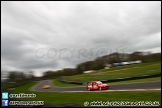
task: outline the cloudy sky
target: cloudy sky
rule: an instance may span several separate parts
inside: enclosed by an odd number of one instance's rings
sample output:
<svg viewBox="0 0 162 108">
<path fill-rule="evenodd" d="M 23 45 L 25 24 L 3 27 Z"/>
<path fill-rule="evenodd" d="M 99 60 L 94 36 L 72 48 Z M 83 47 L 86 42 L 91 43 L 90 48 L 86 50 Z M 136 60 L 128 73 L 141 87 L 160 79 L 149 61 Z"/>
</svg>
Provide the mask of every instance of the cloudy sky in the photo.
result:
<svg viewBox="0 0 162 108">
<path fill-rule="evenodd" d="M 54 1 L 44 1 L 40 2 L 34 1 L 35 2 L 25 1 L 13 1 L 2 1 L 1 4 L 1 50 L 1 71 L 6 71 L 17 70 L 26 72 L 29 71 L 34 71 L 36 76 L 40 76 L 44 71 L 49 70 L 56 70 L 66 68 L 73 68 L 78 64 L 82 62 L 95 59 L 96 57 L 108 54 L 112 52 L 126 52 L 130 53 L 136 51 L 150 51 L 154 53 L 161 52 L 161 1 L 151 2 L 111 2 L 105 1 L 99 2 L 83 1 L 78 2 L 67 1 L 69 2 L 61 1 L 62 2 Z"/>
</svg>

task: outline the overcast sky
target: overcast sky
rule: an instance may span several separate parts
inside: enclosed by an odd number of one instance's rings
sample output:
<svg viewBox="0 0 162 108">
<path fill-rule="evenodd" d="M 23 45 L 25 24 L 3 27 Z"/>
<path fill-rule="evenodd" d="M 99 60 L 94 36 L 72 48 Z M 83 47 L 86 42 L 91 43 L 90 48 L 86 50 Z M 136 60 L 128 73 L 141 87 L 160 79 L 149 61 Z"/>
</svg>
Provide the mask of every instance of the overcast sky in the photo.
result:
<svg viewBox="0 0 162 108">
<path fill-rule="evenodd" d="M 56 70 L 66 68 L 74 68 L 78 64 L 85 61 L 92 60 L 99 56 L 105 55 L 112 52 L 128 52 L 130 53 L 136 51 L 150 51 L 154 53 L 161 52 L 161 1 L 145 2 L 121 2 L 97 1 L 99 2 L 83 1 L 76 2 L 70 1 L 66 2 L 64 1 L 58 2 L 60 1 L 31 1 L 2 1 L 1 4 L 1 50 L 1 71 L 6 71 L 17 70 L 26 72 L 29 71 L 34 71 L 36 76 L 40 76 L 44 71 L 51 70 Z"/>
</svg>

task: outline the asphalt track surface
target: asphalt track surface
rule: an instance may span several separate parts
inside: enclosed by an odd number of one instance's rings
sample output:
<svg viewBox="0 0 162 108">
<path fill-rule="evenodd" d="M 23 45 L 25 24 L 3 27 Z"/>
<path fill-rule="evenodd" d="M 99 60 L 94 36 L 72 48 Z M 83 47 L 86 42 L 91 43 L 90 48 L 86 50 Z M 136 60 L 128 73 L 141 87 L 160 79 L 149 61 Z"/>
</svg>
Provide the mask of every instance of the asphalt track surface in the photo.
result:
<svg viewBox="0 0 162 108">
<path fill-rule="evenodd" d="M 32 91 L 45 92 L 59 92 L 74 91 L 87 91 L 86 87 L 85 86 L 71 87 L 61 87 L 53 86 L 55 85 L 51 83 L 53 82 L 49 80 L 43 80 L 45 81 L 40 81 L 39 83 L 29 89 Z M 122 84 L 116 85 L 118 84 L 112 85 L 109 86 L 111 87 L 107 90 L 104 91 L 115 90 L 126 90 L 141 89 L 161 89 L 161 81 L 154 81 L 152 82 L 142 82 L 138 83 L 126 84 Z M 48 85 L 52 86 L 48 89 L 43 89 L 42 86 L 44 85 Z"/>
</svg>

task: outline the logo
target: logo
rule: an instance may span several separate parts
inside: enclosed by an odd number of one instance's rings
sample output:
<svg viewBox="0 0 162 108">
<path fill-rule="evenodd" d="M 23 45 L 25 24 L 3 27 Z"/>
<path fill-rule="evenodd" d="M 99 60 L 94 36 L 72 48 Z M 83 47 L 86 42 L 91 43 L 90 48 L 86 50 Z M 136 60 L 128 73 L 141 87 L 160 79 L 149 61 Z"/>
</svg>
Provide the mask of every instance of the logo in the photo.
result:
<svg viewBox="0 0 162 108">
<path fill-rule="evenodd" d="M 2 99 L 8 99 L 8 92 L 3 92 L 2 95 Z"/>
<path fill-rule="evenodd" d="M 87 100 L 85 103 L 84 101 L 84 106 L 88 106 L 89 104 L 89 102 Z"/>
<path fill-rule="evenodd" d="M 8 100 L 2 100 L 2 106 L 8 106 Z"/>
</svg>

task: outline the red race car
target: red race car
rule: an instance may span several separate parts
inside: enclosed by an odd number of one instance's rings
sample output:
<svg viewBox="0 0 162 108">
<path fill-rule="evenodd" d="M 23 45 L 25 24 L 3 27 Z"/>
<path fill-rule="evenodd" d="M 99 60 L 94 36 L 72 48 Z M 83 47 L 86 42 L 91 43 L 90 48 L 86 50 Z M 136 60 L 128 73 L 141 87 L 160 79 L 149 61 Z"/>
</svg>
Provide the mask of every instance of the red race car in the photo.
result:
<svg viewBox="0 0 162 108">
<path fill-rule="evenodd" d="M 100 81 L 91 81 L 93 82 L 88 82 L 86 87 L 88 91 L 89 89 L 89 91 L 92 90 L 102 90 L 105 89 L 103 90 L 109 89 L 110 86 L 108 84 L 104 84 Z"/>
</svg>

